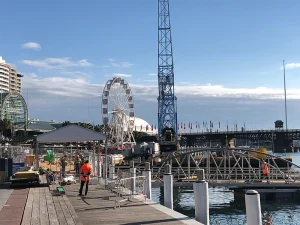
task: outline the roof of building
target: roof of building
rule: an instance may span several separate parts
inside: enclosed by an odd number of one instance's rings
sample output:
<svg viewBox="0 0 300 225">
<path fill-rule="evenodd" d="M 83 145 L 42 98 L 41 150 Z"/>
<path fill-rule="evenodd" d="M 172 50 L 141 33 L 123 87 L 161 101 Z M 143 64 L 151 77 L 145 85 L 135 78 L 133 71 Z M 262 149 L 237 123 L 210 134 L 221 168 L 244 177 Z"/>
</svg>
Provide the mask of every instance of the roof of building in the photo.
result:
<svg viewBox="0 0 300 225">
<path fill-rule="evenodd" d="M 152 126 L 149 123 L 142 119 L 137 117 L 136 116 L 134 122 L 135 126 L 134 130 L 139 131 L 137 132 L 153 133 L 157 133 L 157 129 L 154 129 L 154 127 L 152 131 Z"/>
<path fill-rule="evenodd" d="M 77 125 L 72 124 L 47 133 L 42 134 L 37 136 L 37 142 L 42 143 L 59 143 L 74 142 L 95 141 L 105 140 L 106 136 L 102 133 L 91 130 Z"/>
<path fill-rule="evenodd" d="M 50 122 L 44 121 L 32 120 L 28 122 L 28 126 L 27 130 L 30 131 L 37 131 L 46 132 L 51 131 L 56 129 L 57 128 L 49 123 Z"/>
</svg>

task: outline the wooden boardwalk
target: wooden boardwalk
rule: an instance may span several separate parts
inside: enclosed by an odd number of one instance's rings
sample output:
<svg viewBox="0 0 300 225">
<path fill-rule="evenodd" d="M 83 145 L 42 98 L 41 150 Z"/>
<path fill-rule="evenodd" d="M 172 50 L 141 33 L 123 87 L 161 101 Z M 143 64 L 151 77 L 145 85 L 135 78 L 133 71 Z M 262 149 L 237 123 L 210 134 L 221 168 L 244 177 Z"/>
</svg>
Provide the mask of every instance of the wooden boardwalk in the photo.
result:
<svg viewBox="0 0 300 225">
<path fill-rule="evenodd" d="M 88 225 L 108 224 L 113 225 L 129 225 L 152 224 L 168 224 L 172 225 L 191 224 L 201 224 L 187 217 L 153 202 L 148 204 L 140 200 L 134 200 L 131 202 L 125 202 L 121 203 L 121 208 L 114 209 L 115 203 L 115 195 L 110 191 L 105 189 L 99 185 L 90 185 L 88 196 L 82 198 L 77 196 L 78 194 L 79 184 L 75 185 L 65 186 L 66 192 L 69 200 L 74 208 L 82 223 Z"/>
<path fill-rule="evenodd" d="M 11 190 L 4 195 L 6 199 L 2 201 L 4 206 L 2 210 L 0 208 L 0 225 L 84 225 L 108 224 L 115 225 L 162 224 L 178 225 L 182 224 L 201 225 L 201 224 L 190 218 L 160 205 L 149 200 L 148 203 L 137 199 L 121 203 L 121 208 L 115 209 L 115 194 L 99 185 L 90 185 L 89 195 L 81 199 L 78 195 L 79 184 L 65 185 L 66 195 L 59 195 L 53 191 L 57 186 L 46 187 L 43 183 L 40 187 L 36 187 Z M 42 176 L 42 183 L 46 182 Z"/>
<path fill-rule="evenodd" d="M 52 195 L 48 187 L 42 187 L 38 188 L 30 188 L 22 221 L 21 225 L 38 225 L 36 224 L 43 225 L 82 225 L 78 217 L 68 199 L 66 196 L 62 196 Z"/>
<path fill-rule="evenodd" d="M 62 196 L 52 195 L 51 191 L 48 186 L 47 188 L 45 176 L 41 176 L 41 187 L 26 187 L 21 189 L 9 190 L 5 190 L 5 194 L 0 194 L 2 207 L 4 208 L 0 209 L 0 225 L 70 225 L 82 225 L 74 209 L 66 196 Z"/>
<path fill-rule="evenodd" d="M 26 202 L 28 191 L 28 189 L 19 189 L 17 190 L 13 190 L 13 191 L 6 202 L 4 206 L 0 212 L 0 225 L 20 225 L 22 218 L 24 209 Z"/>
</svg>

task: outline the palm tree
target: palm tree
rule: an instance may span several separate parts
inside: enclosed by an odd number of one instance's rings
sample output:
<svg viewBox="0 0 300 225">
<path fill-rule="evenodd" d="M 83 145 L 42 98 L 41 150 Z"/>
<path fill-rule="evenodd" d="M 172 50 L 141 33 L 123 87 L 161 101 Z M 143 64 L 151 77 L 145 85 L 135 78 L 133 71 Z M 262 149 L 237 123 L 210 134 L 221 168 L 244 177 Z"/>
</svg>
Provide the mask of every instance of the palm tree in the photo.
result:
<svg viewBox="0 0 300 225">
<path fill-rule="evenodd" d="M 6 136 L 7 129 L 10 129 L 11 125 L 11 121 L 5 118 L 6 119 L 0 120 L 0 126 L 1 132 L 3 136 Z"/>
</svg>

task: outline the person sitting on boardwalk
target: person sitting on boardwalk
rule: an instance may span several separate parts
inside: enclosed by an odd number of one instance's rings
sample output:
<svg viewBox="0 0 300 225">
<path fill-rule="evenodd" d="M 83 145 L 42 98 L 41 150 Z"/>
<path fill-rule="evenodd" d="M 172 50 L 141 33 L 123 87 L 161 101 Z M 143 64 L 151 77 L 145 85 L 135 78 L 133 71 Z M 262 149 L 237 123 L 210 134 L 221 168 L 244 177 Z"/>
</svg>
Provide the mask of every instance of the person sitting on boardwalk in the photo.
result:
<svg viewBox="0 0 300 225">
<path fill-rule="evenodd" d="M 82 166 L 80 170 L 81 176 L 80 175 L 81 182 L 79 192 L 79 196 L 83 196 L 82 193 L 84 184 L 86 183 L 85 195 L 87 195 L 88 191 L 88 186 L 90 180 L 91 180 L 90 176 L 92 171 L 91 165 L 90 167 L 89 162 L 87 159 Z"/>
<path fill-rule="evenodd" d="M 261 167 L 262 171 L 262 179 L 265 178 L 267 178 L 268 180 L 267 182 L 269 183 L 270 181 L 269 180 L 269 168 L 267 163 L 265 162 L 263 162 Z"/>
</svg>

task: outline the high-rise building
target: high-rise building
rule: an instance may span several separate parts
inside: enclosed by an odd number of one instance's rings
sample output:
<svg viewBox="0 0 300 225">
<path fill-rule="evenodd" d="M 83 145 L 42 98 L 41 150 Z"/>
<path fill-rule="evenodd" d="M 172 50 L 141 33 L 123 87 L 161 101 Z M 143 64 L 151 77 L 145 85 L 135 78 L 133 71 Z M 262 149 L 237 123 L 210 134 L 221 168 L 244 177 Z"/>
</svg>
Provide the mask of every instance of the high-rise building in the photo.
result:
<svg viewBox="0 0 300 225">
<path fill-rule="evenodd" d="M 0 92 L 16 92 L 20 94 L 21 92 L 21 78 L 24 77 L 20 74 L 18 74 L 16 68 L 13 67 L 6 63 L 5 60 L 4 61 L 0 55 Z"/>
</svg>

